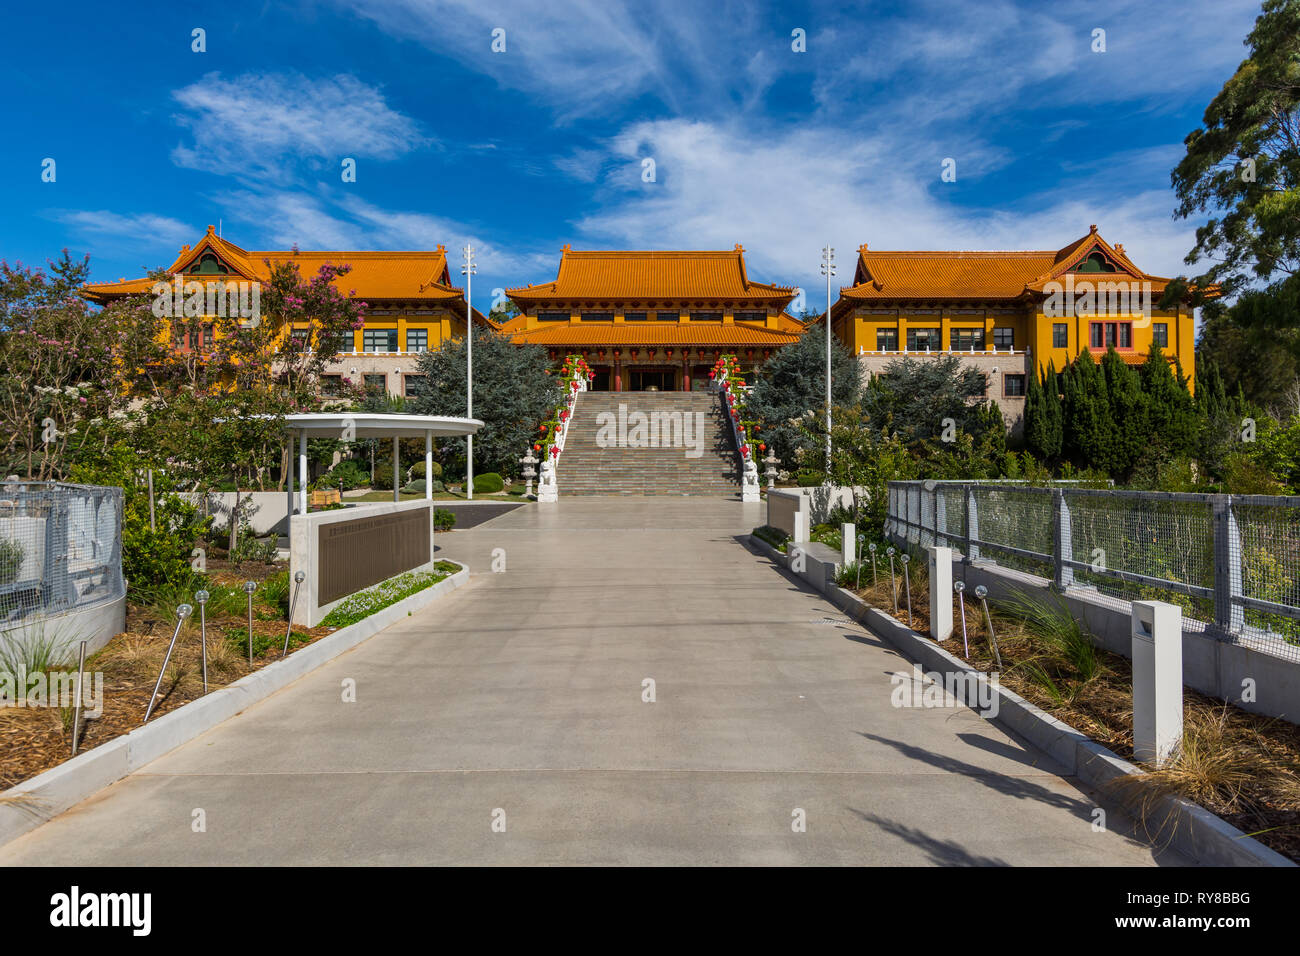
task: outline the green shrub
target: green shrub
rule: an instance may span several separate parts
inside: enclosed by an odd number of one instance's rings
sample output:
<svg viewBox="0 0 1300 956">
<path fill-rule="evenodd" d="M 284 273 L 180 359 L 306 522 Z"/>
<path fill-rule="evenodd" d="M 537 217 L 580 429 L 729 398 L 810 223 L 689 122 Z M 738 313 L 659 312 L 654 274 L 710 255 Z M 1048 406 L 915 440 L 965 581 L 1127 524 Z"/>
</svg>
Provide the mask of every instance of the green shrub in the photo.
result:
<svg viewBox="0 0 1300 956">
<path fill-rule="evenodd" d="M 402 492 L 409 494 L 423 494 L 426 490 L 426 481 L 421 478 L 412 481 L 402 488 Z"/>
<path fill-rule="evenodd" d="M 287 569 L 279 572 L 269 577 L 261 583 L 254 595 L 256 601 L 264 605 L 287 615 L 289 607 L 291 586 Z"/>
<path fill-rule="evenodd" d="M 412 480 L 427 477 L 425 473 L 425 463 L 421 461 L 411 467 L 410 474 Z M 432 466 L 432 477 L 439 480 L 443 474 L 442 466 L 439 462 L 435 461 Z"/>
<path fill-rule="evenodd" d="M 441 480 L 435 479 L 432 482 L 432 489 L 434 493 L 444 492 L 445 488 L 444 484 Z"/>
<path fill-rule="evenodd" d="M 123 488 L 122 557 L 123 572 L 133 589 L 189 584 L 195 575 L 189 560 L 197 538 L 206 531 L 205 523 L 194 506 L 174 493 L 174 483 L 165 471 L 156 469 L 154 473 L 155 507 L 155 529 L 150 527 L 149 497 L 145 475 L 152 464 L 132 447 L 120 442 L 102 456 L 74 466 L 69 477 L 72 482 Z"/>
<path fill-rule="evenodd" d="M 809 487 L 820 486 L 824 480 L 824 474 L 821 470 L 815 469 L 805 468 L 797 471 L 794 476 L 796 484 L 800 487 Z"/>
<path fill-rule="evenodd" d="M 372 488 L 381 489 L 390 489 L 393 484 L 393 472 L 392 465 L 388 463 L 377 463 L 374 470 L 374 477 L 370 484 Z"/>
<path fill-rule="evenodd" d="M 246 562 L 270 564 L 274 562 L 277 556 L 277 544 L 274 537 L 261 540 L 246 532 L 238 538 L 234 549 L 230 554 L 230 560 L 237 564 Z"/>
<path fill-rule="evenodd" d="M 491 494 L 502 491 L 504 487 L 504 481 L 500 474 L 490 472 L 480 475 L 476 475 L 474 478 L 473 490 L 477 493 Z"/>
<path fill-rule="evenodd" d="M 345 491 L 365 486 L 369 481 L 369 472 L 358 462 L 351 459 L 343 459 L 334 466 L 318 483 L 323 488 L 339 488 Z"/>
<path fill-rule="evenodd" d="M 0 585 L 12 583 L 16 579 L 24 561 L 25 550 L 19 541 L 7 540 L 0 540 Z"/>
<path fill-rule="evenodd" d="M 790 536 L 780 529 L 765 525 L 753 529 L 753 535 L 759 538 L 778 550 L 784 550 L 786 544 Z"/>
<path fill-rule="evenodd" d="M 456 517 L 454 513 L 444 509 L 435 509 L 434 516 L 434 523 L 435 531 L 448 531 L 452 529 L 456 522 Z"/>
</svg>

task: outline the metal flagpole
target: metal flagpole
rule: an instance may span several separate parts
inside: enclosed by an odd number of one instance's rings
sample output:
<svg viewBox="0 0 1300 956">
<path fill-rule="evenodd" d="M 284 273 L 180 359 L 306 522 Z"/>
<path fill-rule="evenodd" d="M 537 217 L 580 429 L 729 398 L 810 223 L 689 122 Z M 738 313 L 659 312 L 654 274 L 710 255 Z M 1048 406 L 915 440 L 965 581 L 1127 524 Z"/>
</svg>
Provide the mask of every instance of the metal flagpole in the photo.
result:
<svg viewBox="0 0 1300 956">
<path fill-rule="evenodd" d="M 477 272 L 473 256 L 472 245 L 468 244 L 464 248 L 464 264 L 460 273 L 466 277 L 467 333 L 467 418 L 473 418 L 472 395 L 472 379 L 473 375 L 472 354 L 473 329 L 472 322 L 472 276 Z M 467 498 L 473 500 L 473 435 L 466 435 L 467 444 Z"/>
<path fill-rule="evenodd" d="M 826 482 L 830 482 L 832 446 L 831 439 L 831 419 L 832 395 L 831 372 L 832 363 L 831 328 L 831 278 L 836 274 L 833 249 L 828 243 L 823 252 L 822 272 L 826 279 L 826 296 L 827 306 L 825 314 L 826 336 L 826 398 L 825 417 L 826 437 L 825 460 Z"/>
</svg>

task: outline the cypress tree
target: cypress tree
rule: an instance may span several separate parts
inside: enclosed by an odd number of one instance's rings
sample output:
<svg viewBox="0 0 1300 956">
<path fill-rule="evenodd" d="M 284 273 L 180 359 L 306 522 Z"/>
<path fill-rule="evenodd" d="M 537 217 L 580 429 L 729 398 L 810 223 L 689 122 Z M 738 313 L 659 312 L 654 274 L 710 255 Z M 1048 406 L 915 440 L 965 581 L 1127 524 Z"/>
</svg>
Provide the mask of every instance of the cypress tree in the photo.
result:
<svg viewBox="0 0 1300 956">
<path fill-rule="evenodd" d="M 1030 371 L 1023 418 L 1025 447 L 1033 454 L 1043 460 L 1048 456 L 1045 450 L 1048 441 L 1047 430 L 1049 424 L 1046 420 L 1044 402 L 1044 393 L 1039 381 L 1036 367 Z"/>
<path fill-rule="evenodd" d="M 1074 363 L 1077 394 L 1075 398 L 1071 427 L 1074 432 L 1074 441 L 1079 465 L 1084 468 L 1093 468 L 1111 473 L 1116 470 L 1116 430 L 1112 418 L 1105 376 L 1088 351 L 1083 350 Z"/>
<path fill-rule="evenodd" d="M 1127 477 L 1150 442 L 1146 397 L 1141 390 L 1138 377 L 1126 364 L 1113 347 L 1108 349 L 1101 366 L 1105 379 L 1110 421 L 1112 426 L 1110 471 L 1115 478 Z"/>
<path fill-rule="evenodd" d="M 1045 431 L 1044 458 L 1048 460 L 1055 460 L 1063 453 L 1063 431 L 1064 427 L 1063 410 L 1059 390 L 1058 376 L 1055 371 L 1053 362 L 1049 362 L 1048 367 L 1044 374 L 1044 381 L 1042 386 L 1043 402 L 1043 415 L 1047 422 Z"/>
<path fill-rule="evenodd" d="M 1196 411 L 1180 366 L 1176 375 L 1158 346 L 1153 346 L 1139 372 L 1141 387 L 1147 402 L 1148 427 L 1152 446 L 1171 456 L 1179 457 L 1194 454 L 1198 429 Z"/>
</svg>

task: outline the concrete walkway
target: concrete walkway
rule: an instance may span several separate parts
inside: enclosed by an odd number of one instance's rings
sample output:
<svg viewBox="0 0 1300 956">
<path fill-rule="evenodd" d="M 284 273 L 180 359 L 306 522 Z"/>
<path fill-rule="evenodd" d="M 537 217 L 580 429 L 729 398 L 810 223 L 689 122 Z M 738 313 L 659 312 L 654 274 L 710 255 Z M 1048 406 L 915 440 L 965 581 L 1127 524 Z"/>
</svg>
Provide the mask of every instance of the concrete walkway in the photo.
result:
<svg viewBox="0 0 1300 956">
<path fill-rule="evenodd" d="M 1093 832 L 1091 798 L 1056 772 L 1055 766 L 963 708 L 924 710 L 891 707 L 889 675 L 909 665 L 833 607 L 744 548 L 737 537 L 762 521 L 761 506 L 693 498 L 569 498 L 555 505 L 525 507 L 468 530 L 442 536 L 440 555 L 469 562 L 474 574 L 468 585 L 0 851 L 0 864 L 940 864 L 1150 865 L 1183 863 L 1114 831 Z M 358 702 L 342 702 L 341 684 L 354 678 Z M 492 552 L 503 548 L 507 571 L 491 574 Z M 791 831 L 796 807 L 806 814 L 806 832 Z M 206 833 L 191 831 L 196 808 L 206 815 Z M 656 702 L 642 702 L 646 679 L 654 680 Z M 494 815 L 504 814 L 505 833 L 492 831 Z"/>
</svg>

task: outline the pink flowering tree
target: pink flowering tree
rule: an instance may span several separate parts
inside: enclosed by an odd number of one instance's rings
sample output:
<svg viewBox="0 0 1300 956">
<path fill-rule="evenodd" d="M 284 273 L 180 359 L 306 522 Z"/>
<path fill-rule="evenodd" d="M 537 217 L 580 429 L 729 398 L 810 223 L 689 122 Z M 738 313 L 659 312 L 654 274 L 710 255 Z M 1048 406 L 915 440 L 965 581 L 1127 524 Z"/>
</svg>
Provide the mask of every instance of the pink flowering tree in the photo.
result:
<svg viewBox="0 0 1300 956">
<path fill-rule="evenodd" d="M 98 311 L 78 294 L 89 270 L 88 259 L 73 261 L 65 249 L 61 258 L 36 269 L 0 261 L 0 437 L 0 468 L 36 481 L 62 477 L 75 459 L 103 451 L 129 406 L 150 387 L 146 370 L 159 353 L 160 324 L 146 306 L 132 300 Z"/>
<path fill-rule="evenodd" d="M 220 362 L 229 368 L 238 387 L 269 390 L 279 395 L 287 411 L 315 407 L 315 381 L 340 352 L 351 346 L 353 333 L 363 327 L 367 304 L 356 299 L 354 290 L 343 291 L 340 287 L 351 267 L 345 264 L 321 266 L 315 274 L 304 280 L 296 262 L 268 263 L 272 273 L 261 285 L 260 314 L 255 320 L 233 317 L 221 320 L 216 339 Z"/>
</svg>

